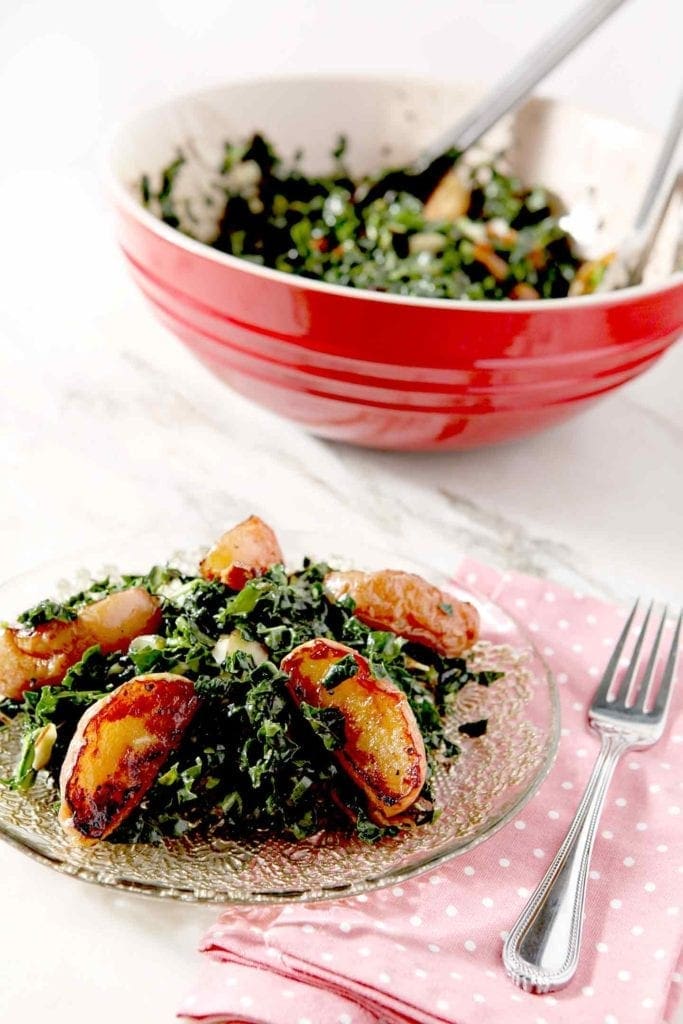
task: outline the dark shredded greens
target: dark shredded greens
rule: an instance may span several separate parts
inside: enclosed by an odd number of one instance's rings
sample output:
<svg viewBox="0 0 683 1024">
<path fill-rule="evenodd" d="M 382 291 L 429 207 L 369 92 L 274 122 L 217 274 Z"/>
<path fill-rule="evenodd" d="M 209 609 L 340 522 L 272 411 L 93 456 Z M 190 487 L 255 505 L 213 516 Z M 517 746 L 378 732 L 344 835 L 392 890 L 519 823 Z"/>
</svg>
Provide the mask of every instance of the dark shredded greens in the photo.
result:
<svg viewBox="0 0 683 1024">
<path fill-rule="evenodd" d="M 156 567 L 147 575 L 102 580 L 63 604 L 42 603 L 20 617 L 26 626 L 72 617 L 81 606 L 121 587 L 142 586 L 162 599 L 163 624 L 158 635 L 134 639 L 126 653 L 103 654 L 97 646 L 89 649 L 58 685 L 26 692 L 22 702 L 1 701 L 0 712 L 24 717 L 26 741 L 11 786 L 25 791 L 37 775 L 31 766 L 38 731 L 53 722 L 58 734 L 46 771 L 56 780 L 70 740 L 84 709 L 133 676 L 151 672 L 177 672 L 193 680 L 200 699 L 199 709 L 177 750 L 173 753 L 141 805 L 110 838 L 114 841 L 158 841 L 195 832 L 237 835 L 282 835 L 299 839 L 325 828 L 354 828 L 362 840 L 373 841 L 398 829 L 376 825 L 369 819 L 362 796 L 341 771 L 332 753 L 344 743 L 344 718 L 337 708 L 318 709 L 305 703 L 298 709 L 288 695 L 280 662 L 296 645 L 318 636 L 339 640 L 367 658 L 375 675 L 391 679 L 406 692 L 425 741 L 431 765 L 458 756 L 458 747 L 444 733 L 444 715 L 454 694 L 469 681 L 487 685 L 498 673 L 470 671 L 465 659 L 447 659 L 389 633 L 370 629 L 354 616 L 351 601 L 334 605 L 322 593 L 326 564 L 305 562 L 301 570 L 289 574 L 278 564 L 236 593 L 219 583 L 185 575 L 171 567 Z M 237 631 L 245 642 L 258 641 L 269 654 L 258 666 L 249 652 L 238 648 L 218 663 L 213 653 L 218 640 Z M 414 812 L 417 824 L 432 820 L 435 812 L 429 777 Z M 358 668 L 351 654 L 327 673 L 325 685 L 332 688 Z"/>
<path fill-rule="evenodd" d="M 455 220 L 429 220 L 425 214 L 424 174 L 417 178 L 407 170 L 382 171 L 378 176 L 352 179 L 344 163 L 345 140 L 334 149 L 332 171 L 323 177 L 302 173 L 298 159 L 288 166 L 264 137 L 256 134 L 244 144 L 226 143 L 213 191 L 225 199 L 216 234 L 208 242 L 216 249 L 278 270 L 340 285 L 420 297 L 462 299 L 549 298 L 566 296 L 581 264 L 572 249 L 570 236 L 560 227 L 556 206 L 546 188 L 525 186 L 516 176 L 504 172 L 497 161 L 467 171 L 468 206 Z M 199 208 L 221 204 L 213 195 L 188 199 L 178 187 L 186 157 L 182 152 L 163 170 L 156 190 L 147 174 L 140 181 L 142 202 L 168 224 L 194 237 Z M 430 189 L 457 158 L 455 151 L 429 180 Z"/>
<path fill-rule="evenodd" d="M 459 726 L 459 732 L 472 738 L 476 738 L 485 734 L 487 730 L 487 719 L 481 719 L 468 723 L 464 723 Z"/>
</svg>

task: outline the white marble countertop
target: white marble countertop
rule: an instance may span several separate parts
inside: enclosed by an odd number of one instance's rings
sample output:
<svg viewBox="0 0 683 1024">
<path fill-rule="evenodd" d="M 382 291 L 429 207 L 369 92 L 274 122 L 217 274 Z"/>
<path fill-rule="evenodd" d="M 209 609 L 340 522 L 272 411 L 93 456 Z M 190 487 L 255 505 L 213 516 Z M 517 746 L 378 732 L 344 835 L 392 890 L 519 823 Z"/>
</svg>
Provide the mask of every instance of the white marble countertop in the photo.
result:
<svg viewBox="0 0 683 1024">
<path fill-rule="evenodd" d="M 161 1 L 142 13 L 125 3 L 105 28 L 80 1 L 55 6 L 11 4 L 0 47 L 9 56 L 0 70 L 0 106 L 14 141 L 13 158 L 0 162 L 3 208 L 0 305 L 0 574 L 4 579 L 53 558 L 108 543 L 112 536 L 159 528 L 189 542 L 204 541 L 253 510 L 280 528 L 339 530 L 449 569 L 463 552 L 503 566 L 539 574 L 624 601 L 638 593 L 680 602 L 683 571 L 680 512 L 683 505 L 683 346 L 676 347 L 648 373 L 574 421 L 516 445 L 459 454 L 395 454 L 364 451 L 322 442 L 227 391 L 154 321 L 119 260 L 95 170 L 94 152 L 104 124 L 143 98 L 221 78 L 222 58 L 214 26 L 234 28 L 238 5 L 213 3 L 193 22 L 184 5 Z M 0 1021 L 29 1021 L 168 1022 L 199 960 L 191 952 L 215 911 L 119 897 L 50 872 L 3 844 L 0 848 L 1 950 L 6 969 L 0 991 Z M 243 50 L 265 54 L 265 69 L 300 67 L 312 43 L 328 38 L 323 13 L 299 1 L 286 7 L 298 14 L 298 37 L 283 50 L 275 26 L 256 52 L 257 26 L 245 14 L 239 24 L 246 43 L 234 55 L 236 72 L 254 71 Z M 678 74 L 675 47 L 665 34 L 643 97 L 621 66 L 628 85 L 621 95 L 611 85 L 603 98 L 605 108 L 646 117 Z M 429 48 L 449 23 L 445 7 L 432 0 L 430 28 L 415 48 L 393 25 L 393 65 L 426 71 Z M 510 12 L 493 2 L 480 18 L 481 43 L 500 56 L 509 44 Z M 636 3 L 616 28 L 631 47 L 648 20 Z M 518 39 L 536 27 L 545 4 L 518 3 Z M 344 33 L 331 47 L 329 66 L 369 66 L 369 55 L 345 62 Z M 557 79 L 557 92 L 591 101 L 588 80 L 578 86 L 568 73 Z M 206 73 L 188 70 L 187 40 L 202 44 Z M 259 3 L 261 23 L 279 16 L 275 3 Z M 448 52 L 436 47 L 435 71 L 448 70 Z M 459 4 L 464 26 L 473 32 L 471 5 Z M 590 48 L 576 59 L 585 76 L 590 76 Z M 475 61 L 464 59 L 463 77 L 476 77 Z M 678 16 L 667 0 L 660 15 Z M 407 16 L 413 5 L 395 2 Z M 671 55 L 671 76 L 661 71 Z"/>
</svg>

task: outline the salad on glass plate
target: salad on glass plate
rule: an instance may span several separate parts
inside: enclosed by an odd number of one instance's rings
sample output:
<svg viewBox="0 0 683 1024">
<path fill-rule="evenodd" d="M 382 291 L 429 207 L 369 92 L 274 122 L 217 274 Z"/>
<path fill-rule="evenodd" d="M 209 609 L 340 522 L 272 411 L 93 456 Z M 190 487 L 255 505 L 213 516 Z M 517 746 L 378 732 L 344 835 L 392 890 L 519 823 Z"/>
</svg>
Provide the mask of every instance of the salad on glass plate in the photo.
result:
<svg viewBox="0 0 683 1024">
<path fill-rule="evenodd" d="M 388 570 L 385 552 L 364 551 L 362 570 L 350 558 L 314 555 L 315 538 L 290 538 L 298 557 L 290 566 L 271 527 L 254 515 L 226 532 L 206 553 L 179 553 L 149 568 L 132 551 L 120 553 L 144 571 L 122 572 L 118 563 L 103 573 L 63 579 L 56 594 L 44 571 L 31 581 L 31 592 L 44 595 L 0 630 L 0 834 L 32 855 L 82 879 L 162 896 L 223 903 L 326 898 L 360 892 L 414 874 L 480 842 L 511 817 L 535 790 L 550 766 L 557 742 L 558 718 L 554 684 L 528 637 L 501 609 L 407 563 Z M 26 591 L 24 579 L 0 589 L 2 603 Z"/>
</svg>

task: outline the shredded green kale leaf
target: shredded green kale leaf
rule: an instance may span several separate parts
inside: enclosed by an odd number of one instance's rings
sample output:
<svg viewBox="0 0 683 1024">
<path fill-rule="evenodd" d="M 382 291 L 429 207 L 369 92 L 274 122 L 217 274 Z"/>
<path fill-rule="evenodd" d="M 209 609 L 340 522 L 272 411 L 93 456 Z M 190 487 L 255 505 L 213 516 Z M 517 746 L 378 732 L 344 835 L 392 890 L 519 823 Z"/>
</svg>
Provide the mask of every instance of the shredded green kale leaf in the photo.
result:
<svg viewBox="0 0 683 1024">
<path fill-rule="evenodd" d="M 485 734 L 487 730 L 487 719 L 480 719 L 480 720 L 464 723 L 459 726 L 459 732 L 471 738 L 476 738 Z"/>
<path fill-rule="evenodd" d="M 357 675 L 358 673 L 358 665 L 353 655 L 349 654 L 344 656 L 327 670 L 322 680 L 322 684 L 327 690 L 332 691 L 343 682 Z"/>
<path fill-rule="evenodd" d="M 132 587 L 141 587 L 153 594 L 158 594 L 167 585 L 183 575 L 176 568 L 167 565 L 154 567 L 145 575 L 125 575 L 118 579 L 107 577 L 95 581 L 87 588 L 72 595 L 64 602 L 46 599 L 21 613 L 17 618 L 17 623 L 26 628 L 34 628 L 52 621 L 72 621 L 83 607 L 114 592 Z"/>
<path fill-rule="evenodd" d="M 236 593 L 222 584 L 185 574 L 170 566 L 156 566 L 148 574 L 101 580 L 61 604 L 44 602 L 20 617 L 26 628 L 35 628 L 47 621 L 72 619 L 85 604 L 123 587 L 142 586 L 160 598 L 163 618 L 157 635 L 135 638 L 126 652 L 106 654 L 92 646 L 58 684 L 27 691 L 21 702 L 3 701 L 0 709 L 5 717 L 23 716 L 26 737 L 21 759 L 10 785 L 23 791 L 34 783 L 34 743 L 40 729 L 52 722 L 58 733 L 46 771 L 56 781 L 70 740 L 84 711 L 124 682 L 148 672 L 177 672 L 192 680 L 201 703 L 192 723 L 141 804 L 111 836 L 112 841 L 152 842 L 190 834 L 279 835 L 300 839 L 324 829 L 354 828 L 359 838 L 369 842 L 397 833 L 397 826 L 379 826 L 370 821 L 361 791 L 352 786 L 333 755 L 344 743 L 344 717 L 336 707 L 316 708 L 304 702 L 298 708 L 288 693 L 286 676 L 278 665 L 295 646 L 319 636 L 339 641 L 368 660 L 373 675 L 391 680 L 405 692 L 423 735 L 431 769 L 419 802 L 418 822 L 432 821 L 435 811 L 430 779 L 436 760 L 448 762 L 458 755 L 458 746 L 447 737 L 445 715 L 453 694 L 470 681 L 488 685 L 498 673 L 470 671 L 465 659 L 448 659 L 388 632 L 370 629 L 353 615 L 353 602 L 330 603 L 322 587 L 329 566 L 305 560 L 300 570 L 289 573 L 277 564 Z M 268 656 L 259 664 L 243 648 L 221 655 L 219 641 L 234 634 L 261 645 Z M 328 670 L 324 685 L 331 689 L 359 670 L 354 655 L 348 654 Z"/>
<path fill-rule="evenodd" d="M 257 134 L 243 143 L 226 142 L 215 186 L 225 197 L 224 209 L 211 245 L 222 252 L 288 273 L 346 286 L 420 297 L 460 299 L 550 298 L 566 296 L 581 264 L 572 247 L 570 236 L 561 228 L 556 205 L 547 189 L 525 186 L 515 175 L 502 171 L 499 160 L 473 168 L 465 176 L 469 197 L 466 212 L 452 220 L 429 220 L 425 212 L 425 181 L 431 190 L 460 155 L 453 151 L 434 164 L 434 174 L 416 175 L 408 169 L 393 169 L 353 180 L 345 164 L 346 140 L 340 139 L 332 154 L 332 169 L 328 175 L 305 175 L 299 167 L 300 155 L 287 165 L 268 140 Z M 140 190 L 143 203 L 170 225 L 192 235 L 196 217 L 188 211 L 189 199 L 176 199 L 176 184 L 185 159 L 181 152 L 161 173 L 159 188 L 153 189 L 149 175 L 142 176 Z M 523 295 L 518 293 L 519 284 L 527 286 Z"/>
</svg>

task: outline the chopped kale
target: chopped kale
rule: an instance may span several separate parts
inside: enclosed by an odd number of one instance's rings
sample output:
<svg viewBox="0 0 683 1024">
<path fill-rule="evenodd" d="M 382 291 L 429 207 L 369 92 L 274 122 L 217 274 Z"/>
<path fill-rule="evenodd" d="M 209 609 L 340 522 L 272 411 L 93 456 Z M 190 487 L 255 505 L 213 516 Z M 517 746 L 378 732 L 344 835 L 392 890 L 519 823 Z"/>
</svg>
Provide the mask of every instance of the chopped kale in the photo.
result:
<svg viewBox="0 0 683 1024">
<path fill-rule="evenodd" d="M 486 733 L 487 729 L 487 718 L 475 721 L 461 724 L 458 728 L 459 732 L 472 738 L 480 737 Z"/>
<path fill-rule="evenodd" d="M 357 675 L 358 673 L 358 665 L 355 658 L 352 654 L 348 654 L 332 665 L 326 672 L 322 680 L 322 684 L 327 690 L 332 691 L 343 682 Z"/>
<path fill-rule="evenodd" d="M 419 297 L 461 299 L 548 298 L 566 296 L 581 264 L 572 247 L 570 237 L 560 226 L 555 204 L 546 188 L 526 187 L 517 176 L 502 171 L 499 161 L 482 165 L 462 173 L 468 208 L 454 219 L 428 220 L 424 201 L 461 156 L 456 150 L 443 155 L 422 173 L 395 168 L 353 181 L 346 167 L 347 140 L 341 137 L 332 152 L 332 170 L 325 176 L 306 175 L 299 169 L 300 152 L 289 167 L 267 140 L 258 134 L 243 143 L 226 143 L 214 186 L 226 201 L 211 245 L 220 251 L 286 272 L 341 285 Z M 181 216 L 188 203 L 174 200 L 176 182 L 186 159 L 181 152 L 161 173 L 159 189 L 153 189 L 149 175 L 143 175 L 140 182 L 141 200 L 168 224 L 192 236 L 195 218 Z M 593 286 L 592 278 L 585 276 L 585 291 Z"/>
<path fill-rule="evenodd" d="M 369 843 L 373 843 L 387 834 L 392 835 L 397 834 L 398 830 L 396 827 L 385 827 L 379 826 L 371 821 L 367 816 L 360 814 L 357 821 L 356 830 L 357 834 L 362 841 Z"/>
<path fill-rule="evenodd" d="M 20 625 L 32 628 L 54 620 L 63 621 L 73 620 L 76 616 L 77 612 L 72 608 L 51 600 L 47 599 L 20 614 L 17 621 Z"/>
<path fill-rule="evenodd" d="M 169 566 L 154 566 L 149 573 L 142 575 L 126 575 L 117 580 L 107 577 L 94 581 L 89 587 L 72 595 L 68 600 L 61 603 L 47 598 L 17 616 L 17 624 L 27 628 L 35 628 L 52 621 L 68 622 L 76 618 L 78 611 L 87 605 L 119 590 L 131 587 L 141 587 L 153 594 L 158 594 L 173 581 L 182 578 L 182 573 L 176 568 Z"/>
<path fill-rule="evenodd" d="M 327 750 L 335 750 L 344 745 L 344 716 L 338 707 L 316 708 L 303 701 L 300 705 L 300 710 L 312 729 L 319 737 Z"/>
<path fill-rule="evenodd" d="M 290 573 L 277 564 L 236 593 L 220 583 L 184 574 L 172 566 L 155 566 L 148 574 L 101 579 L 63 603 L 43 602 L 19 618 L 28 630 L 46 622 L 71 620 L 84 605 L 123 587 L 141 586 L 160 597 L 163 618 L 157 635 L 135 638 L 126 652 L 104 653 L 97 647 L 90 647 L 59 684 L 26 691 L 22 702 L 2 701 L 0 718 L 22 715 L 25 729 L 22 756 L 10 785 L 23 791 L 33 785 L 35 744 L 41 729 L 53 725 L 57 731 L 46 772 L 56 781 L 70 740 L 85 709 L 134 676 L 150 672 L 176 672 L 193 680 L 201 704 L 188 730 L 140 805 L 110 838 L 114 841 L 160 841 L 197 832 L 236 835 L 280 835 L 300 839 L 326 828 L 354 828 L 359 838 L 369 842 L 397 833 L 399 826 L 379 826 L 370 820 L 362 793 L 348 781 L 333 755 L 344 743 L 344 717 L 337 707 L 316 708 L 304 702 L 297 708 L 288 693 L 286 676 L 279 668 L 282 658 L 298 645 L 318 636 L 339 641 L 367 660 L 374 675 L 392 680 L 406 695 L 422 733 L 432 769 L 437 759 L 446 763 L 458 755 L 458 746 L 446 737 L 444 716 L 452 696 L 468 682 L 489 684 L 499 673 L 471 671 L 465 659 L 448 659 L 386 631 L 373 630 L 354 617 L 353 602 L 331 603 L 324 594 L 323 580 L 330 567 L 307 559 L 300 570 Z M 248 650 L 234 650 L 218 662 L 217 643 L 236 631 L 246 642 L 255 641 L 267 650 L 268 658 L 258 665 Z M 323 683 L 330 690 L 359 671 L 354 654 L 347 654 L 329 669 Z M 414 816 L 417 823 L 431 821 L 435 815 L 430 772 Z"/>
<path fill-rule="evenodd" d="M 463 658 L 455 658 L 444 662 L 435 687 L 435 697 L 437 707 L 441 713 L 445 712 L 454 695 L 466 684 L 472 682 L 486 686 L 502 676 L 500 672 L 485 670 L 474 671 L 469 668 L 467 661 Z"/>
<path fill-rule="evenodd" d="M 178 227 L 180 223 L 173 196 L 173 185 L 178 173 L 185 162 L 185 156 L 180 154 L 162 171 L 160 189 L 156 193 L 152 187 L 149 175 L 143 175 L 141 181 L 141 194 L 146 205 L 153 199 L 158 202 L 162 218 L 166 223 L 173 227 Z"/>
<path fill-rule="evenodd" d="M 503 673 L 498 671 L 486 670 L 480 670 L 476 675 L 476 681 L 479 685 L 488 686 L 492 683 L 503 677 Z"/>
</svg>

